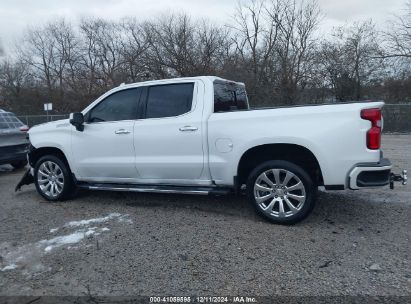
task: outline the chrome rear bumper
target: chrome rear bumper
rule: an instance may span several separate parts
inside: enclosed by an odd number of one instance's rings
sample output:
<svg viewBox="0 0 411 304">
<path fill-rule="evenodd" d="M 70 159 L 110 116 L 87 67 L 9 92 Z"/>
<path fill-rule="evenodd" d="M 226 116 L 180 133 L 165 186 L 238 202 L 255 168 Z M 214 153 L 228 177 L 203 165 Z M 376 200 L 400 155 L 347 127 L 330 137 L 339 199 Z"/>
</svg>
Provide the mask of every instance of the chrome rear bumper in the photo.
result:
<svg viewBox="0 0 411 304">
<path fill-rule="evenodd" d="M 367 163 L 357 164 L 350 172 L 348 178 L 348 184 L 350 189 L 354 190 L 371 187 L 381 187 L 390 184 L 391 178 L 391 171 L 392 167 L 391 162 L 387 159 L 382 159 L 377 163 Z"/>
</svg>

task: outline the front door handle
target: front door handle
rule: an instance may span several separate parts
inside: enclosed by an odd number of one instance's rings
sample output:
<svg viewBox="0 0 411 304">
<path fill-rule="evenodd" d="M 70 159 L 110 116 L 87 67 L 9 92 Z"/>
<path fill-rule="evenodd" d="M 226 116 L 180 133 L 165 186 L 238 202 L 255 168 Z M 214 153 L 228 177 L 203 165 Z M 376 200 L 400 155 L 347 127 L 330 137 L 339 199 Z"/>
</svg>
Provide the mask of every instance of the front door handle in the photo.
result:
<svg viewBox="0 0 411 304">
<path fill-rule="evenodd" d="M 198 128 L 197 127 L 189 126 L 185 126 L 178 129 L 182 132 L 193 132 L 198 130 Z"/>
<path fill-rule="evenodd" d="M 120 130 L 116 130 L 115 133 L 116 134 L 129 134 L 130 132 L 130 131 L 123 129 L 118 129 Z"/>
</svg>

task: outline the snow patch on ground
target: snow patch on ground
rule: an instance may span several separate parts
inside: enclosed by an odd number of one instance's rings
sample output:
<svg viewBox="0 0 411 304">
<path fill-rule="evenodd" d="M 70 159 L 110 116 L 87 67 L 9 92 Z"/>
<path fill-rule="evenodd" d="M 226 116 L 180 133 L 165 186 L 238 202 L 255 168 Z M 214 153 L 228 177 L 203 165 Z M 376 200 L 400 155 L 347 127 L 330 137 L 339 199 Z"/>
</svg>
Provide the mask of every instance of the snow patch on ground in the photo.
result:
<svg viewBox="0 0 411 304">
<path fill-rule="evenodd" d="M 97 224 L 106 222 L 111 220 L 116 219 L 120 222 L 124 222 L 131 223 L 133 222 L 131 220 L 127 218 L 128 214 L 123 215 L 119 213 L 112 213 L 104 217 L 88 219 L 87 220 L 71 221 L 67 223 L 62 227 L 65 228 L 72 228 L 88 226 L 92 224 Z M 50 230 L 50 233 L 53 233 L 59 230 L 61 228 L 54 228 Z"/>
<path fill-rule="evenodd" d="M 72 221 L 64 225 L 64 227 L 74 227 L 87 226 L 91 224 L 106 222 L 113 219 L 118 218 L 120 219 L 123 216 L 119 213 L 112 213 L 104 217 L 85 220 L 76 221 Z"/>
<path fill-rule="evenodd" d="M 16 264 L 12 264 L 10 265 L 3 267 L 5 268 L 0 269 L 2 271 L 12 270 L 18 267 L 17 266 Z"/>
<path fill-rule="evenodd" d="M 79 242 L 85 238 L 85 237 L 90 236 L 96 233 L 96 231 L 91 229 L 90 229 L 86 231 L 77 231 L 73 233 L 68 235 L 60 236 L 47 240 L 43 240 L 39 242 L 42 246 L 46 246 L 44 249 L 45 252 L 49 252 L 56 248 L 69 244 L 74 244 Z"/>
<path fill-rule="evenodd" d="M 66 246 L 67 249 L 77 249 L 84 244 L 83 240 L 92 238 L 110 230 L 108 227 L 101 227 L 93 226 L 112 220 L 116 219 L 120 222 L 132 223 L 127 214 L 123 215 L 118 213 L 112 213 L 104 217 L 68 222 L 61 227 L 51 229 L 49 233 L 55 233 L 61 229 L 70 233 L 62 235 L 17 247 L 13 246 L 8 243 L 4 243 L 0 244 L 0 271 L 7 271 L 17 269 L 21 269 L 26 274 L 48 271 L 51 269 L 41 264 L 41 259 L 45 254 L 49 254 L 58 248 Z M 73 227 L 75 230 L 70 232 Z M 91 225 L 94 227 L 87 227 Z"/>
<path fill-rule="evenodd" d="M 125 223 L 132 224 L 133 222 L 131 219 L 123 217 L 122 217 L 117 220 L 121 223 Z"/>
<path fill-rule="evenodd" d="M 45 239 L 34 243 L 30 243 L 19 247 L 14 247 L 4 242 L 0 247 L 0 254 L 3 258 L 1 264 L 6 265 L 0 270 L 2 271 L 11 270 L 19 268 L 23 269 L 26 273 L 41 272 L 49 269 L 41 265 L 41 259 L 45 254 L 49 254 L 56 249 L 64 246 L 77 244 L 87 238 L 90 238 L 94 235 L 98 235 L 105 231 L 101 228 L 93 227 L 94 228 L 76 230 L 72 233 L 55 237 L 50 239 Z"/>
</svg>

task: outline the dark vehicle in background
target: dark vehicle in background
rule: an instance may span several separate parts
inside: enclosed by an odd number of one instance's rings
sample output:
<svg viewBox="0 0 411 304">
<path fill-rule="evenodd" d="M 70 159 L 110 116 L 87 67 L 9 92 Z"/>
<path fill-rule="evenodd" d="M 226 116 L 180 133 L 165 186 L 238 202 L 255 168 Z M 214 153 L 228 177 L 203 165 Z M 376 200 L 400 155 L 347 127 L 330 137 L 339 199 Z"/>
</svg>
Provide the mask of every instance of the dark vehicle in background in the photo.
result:
<svg viewBox="0 0 411 304">
<path fill-rule="evenodd" d="M 24 167 L 27 163 L 27 154 L 29 146 L 29 142 L 27 138 L 27 132 L 29 128 L 20 121 L 14 114 L 0 109 L 0 165 L 7 164 L 11 164 L 15 168 L 20 168 Z"/>
</svg>

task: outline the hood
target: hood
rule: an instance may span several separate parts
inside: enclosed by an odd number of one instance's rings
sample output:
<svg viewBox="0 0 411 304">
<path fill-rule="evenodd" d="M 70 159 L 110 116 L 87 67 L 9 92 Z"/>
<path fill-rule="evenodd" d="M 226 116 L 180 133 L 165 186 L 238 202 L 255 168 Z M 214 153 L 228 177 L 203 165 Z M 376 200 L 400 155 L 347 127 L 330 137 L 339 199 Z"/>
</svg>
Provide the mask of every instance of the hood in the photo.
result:
<svg viewBox="0 0 411 304">
<path fill-rule="evenodd" d="M 28 134 L 32 134 L 38 132 L 46 131 L 48 130 L 52 130 L 58 128 L 66 127 L 70 125 L 69 119 L 62 119 L 64 120 L 59 120 L 45 123 L 33 126 L 28 132 Z"/>
</svg>

